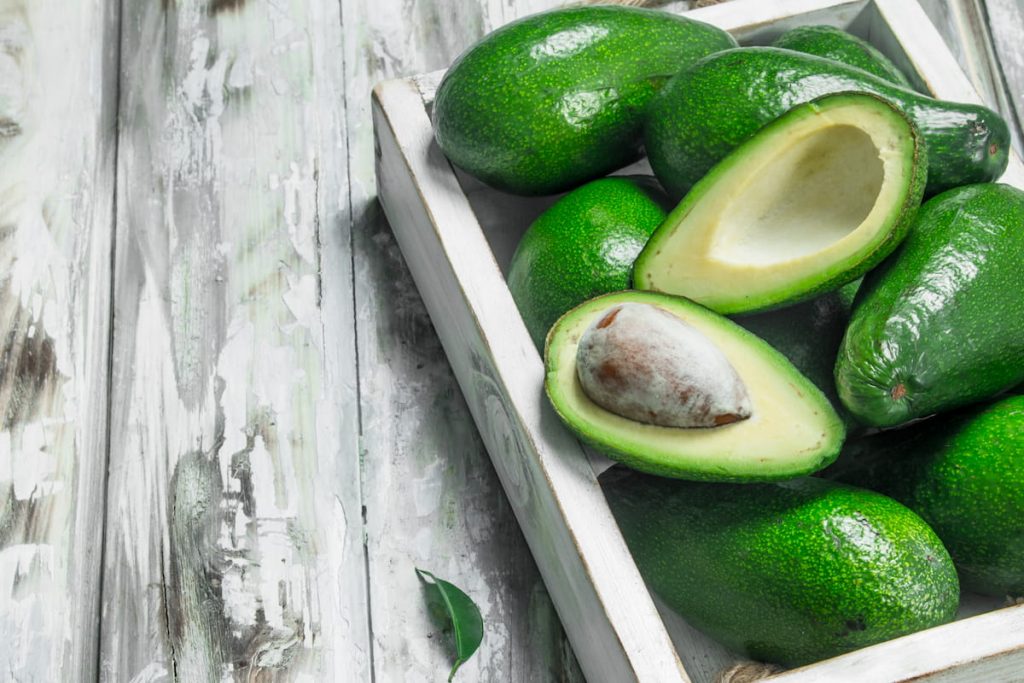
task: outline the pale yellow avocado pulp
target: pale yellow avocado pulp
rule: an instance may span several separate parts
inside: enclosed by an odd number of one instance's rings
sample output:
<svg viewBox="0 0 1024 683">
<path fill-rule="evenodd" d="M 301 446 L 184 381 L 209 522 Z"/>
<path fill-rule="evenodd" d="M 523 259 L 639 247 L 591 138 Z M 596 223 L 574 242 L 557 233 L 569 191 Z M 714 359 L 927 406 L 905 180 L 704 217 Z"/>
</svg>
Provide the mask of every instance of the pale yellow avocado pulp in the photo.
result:
<svg viewBox="0 0 1024 683">
<path fill-rule="evenodd" d="M 845 284 L 860 275 L 889 251 L 906 231 L 897 230 L 920 201 L 918 136 L 912 124 L 891 106 L 869 95 L 835 95 L 794 109 L 733 152 L 695 186 L 654 235 L 636 263 L 635 280 L 637 288 L 683 295 L 722 313 L 736 313 L 770 307 Z"/>
<path fill-rule="evenodd" d="M 565 423 L 586 441 L 610 457 L 645 471 L 682 478 L 730 481 L 783 479 L 809 473 L 824 467 L 836 457 L 845 435 L 843 424 L 823 394 L 781 355 L 761 340 L 725 318 L 684 299 L 651 293 L 631 291 L 596 298 L 567 313 L 550 331 L 546 352 L 546 388 L 551 402 Z M 615 305 L 627 302 L 649 303 L 678 316 L 709 338 L 722 351 L 745 385 L 752 401 L 752 414 L 747 420 L 712 428 L 676 428 L 645 424 L 611 413 L 591 401 L 583 391 L 576 373 L 576 352 L 579 339 L 589 325 Z"/>
</svg>

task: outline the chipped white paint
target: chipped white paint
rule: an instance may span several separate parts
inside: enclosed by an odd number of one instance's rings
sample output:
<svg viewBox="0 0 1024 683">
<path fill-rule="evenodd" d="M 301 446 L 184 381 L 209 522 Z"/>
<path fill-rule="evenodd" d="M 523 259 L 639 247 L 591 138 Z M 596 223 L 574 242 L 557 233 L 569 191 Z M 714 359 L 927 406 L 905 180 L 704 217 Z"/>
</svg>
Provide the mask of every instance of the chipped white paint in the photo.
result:
<svg viewBox="0 0 1024 683">
<path fill-rule="evenodd" d="M 0 677 L 24 681 L 60 680 L 70 671 L 87 679 L 95 677 L 99 613 L 99 577 L 106 436 L 107 355 L 113 186 L 115 55 L 106 48 L 117 33 L 116 7 L 99 1 L 67 4 L 52 0 L 0 0 L 0 339 L 0 530 Z"/>
<path fill-rule="evenodd" d="M 410 3 L 399 0 L 345 0 L 344 13 L 352 192 L 356 265 L 356 296 L 359 339 L 367 551 L 374 648 L 374 667 L 377 680 L 442 680 L 451 666 L 450 636 L 439 629 L 423 608 L 422 587 L 413 570 L 419 566 L 455 583 L 480 604 L 486 633 L 480 651 L 460 669 L 459 678 L 468 680 L 577 680 L 580 675 L 532 561 L 421 302 L 376 201 L 369 92 L 380 79 L 443 67 L 485 32 L 522 15 L 561 4 L 560 0 L 423 2 Z M 530 631 L 533 623 L 549 624 L 543 637 Z"/>
<path fill-rule="evenodd" d="M 369 679 L 371 644 L 377 679 L 438 678 L 448 670 L 449 648 L 424 611 L 412 567 L 419 564 L 460 585 L 479 601 L 486 617 L 485 645 L 460 675 L 465 679 L 578 680 L 581 675 L 511 512 L 529 499 L 524 470 L 506 470 L 510 502 L 501 493 L 450 371 L 375 200 L 368 91 L 379 78 L 441 68 L 478 35 L 519 15 L 561 3 L 551 0 L 460 0 L 453 4 L 391 0 L 272 0 L 126 3 L 0 0 L 0 322 L 5 338 L 0 371 L 0 679 L 154 681 L 262 677 L 300 681 Z M 1008 0 L 924 1 L 974 75 L 983 74 L 1005 114 L 1021 110 L 1020 9 Z M 115 117 L 118 80 L 121 94 L 116 338 L 102 652 L 98 663 L 101 528 L 103 524 Z M 707 682 L 729 657 L 678 622 L 671 630 L 692 678 Z M 1017 669 L 999 637 L 987 641 L 988 680 L 1010 680 Z M 771 23 L 787 11 L 823 5 L 822 0 L 748 3 L 749 15 Z M 984 3 L 1001 60 L 994 60 L 976 34 Z M 507 430 L 508 416 L 498 396 L 489 393 L 484 410 L 497 431 Z M 354 329 L 359 329 L 364 445 L 360 452 Z M 730 7 L 703 9 L 705 17 L 740 23 Z M 368 635 L 367 570 L 373 599 L 374 636 Z M 958 656 L 977 652 L 966 632 Z M 864 671 L 850 658 L 833 671 Z M 999 94 L 1001 65 L 1011 91 Z M 122 70 L 115 68 L 120 29 Z M 817 13 L 814 20 L 850 21 Z"/>
<path fill-rule="evenodd" d="M 342 75 L 336 55 L 342 35 L 336 2 L 249 2 L 143 3 L 126 6 L 123 39 L 119 209 L 112 431 L 102 652 L 103 675 L 114 681 L 157 677 L 167 670 L 180 680 L 277 678 L 322 680 L 344 670 L 347 681 L 370 678 L 362 537 L 347 520 L 360 518 L 353 320 L 346 192 Z"/>
</svg>

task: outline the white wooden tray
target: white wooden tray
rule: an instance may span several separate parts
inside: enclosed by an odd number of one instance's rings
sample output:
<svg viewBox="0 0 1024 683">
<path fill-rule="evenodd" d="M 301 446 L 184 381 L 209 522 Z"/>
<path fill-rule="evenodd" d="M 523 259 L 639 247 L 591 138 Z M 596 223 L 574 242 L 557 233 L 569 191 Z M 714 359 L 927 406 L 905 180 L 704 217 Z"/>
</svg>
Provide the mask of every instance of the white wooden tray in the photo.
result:
<svg viewBox="0 0 1024 683">
<path fill-rule="evenodd" d="M 379 84 L 374 92 L 373 112 L 376 140 L 379 195 L 388 218 L 585 674 L 590 681 L 707 682 L 736 661 L 736 657 L 688 626 L 678 617 L 658 605 L 641 580 L 596 480 L 605 463 L 583 449 L 558 420 L 542 395 L 543 367 L 504 281 L 503 272 L 523 231 L 555 198 L 526 199 L 501 193 L 455 171 L 433 142 L 429 111 L 440 72 Z M 959 621 L 768 678 L 774 681 L 1024 681 L 1024 606 L 1002 608 L 997 600 L 966 597 Z M 943 100 L 981 101 L 916 0 L 737 0 L 694 11 L 689 15 L 728 30 L 745 44 L 768 42 L 786 28 L 823 22 L 844 28 L 874 43 L 921 85 Z M 1024 169 L 1014 155 L 1004 181 L 1024 188 Z"/>
</svg>

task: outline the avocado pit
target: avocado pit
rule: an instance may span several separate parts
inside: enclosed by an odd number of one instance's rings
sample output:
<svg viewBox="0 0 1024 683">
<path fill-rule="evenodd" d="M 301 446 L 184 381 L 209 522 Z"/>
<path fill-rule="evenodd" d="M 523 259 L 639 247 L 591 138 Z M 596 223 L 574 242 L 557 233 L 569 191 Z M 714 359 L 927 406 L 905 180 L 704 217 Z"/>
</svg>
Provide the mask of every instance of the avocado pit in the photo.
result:
<svg viewBox="0 0 1024 683">
<path fill-rule="evenodd" d="M 624 303 L 611 308 L 596 318 L 579 339 L 576 357 L 577 375 L 584 393 L 597 405 L 620 416 L 643 423 L 667 427 L 692 428 L 718 427 L 747 419 L 752 415 L 751 401 L 744 383 L 726 357 L 704 334 L 671 313 L 650 304 Z"/>
</svg>

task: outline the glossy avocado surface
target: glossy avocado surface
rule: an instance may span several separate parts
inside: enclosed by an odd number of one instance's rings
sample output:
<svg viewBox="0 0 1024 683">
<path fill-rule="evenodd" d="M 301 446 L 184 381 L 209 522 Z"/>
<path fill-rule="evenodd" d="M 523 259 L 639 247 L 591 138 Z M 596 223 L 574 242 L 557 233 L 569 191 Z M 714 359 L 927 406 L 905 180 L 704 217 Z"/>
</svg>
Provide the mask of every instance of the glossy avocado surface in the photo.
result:
<svg viewBox="0 0 1024 683">
<path fill-rule="evenodd" d="M 434 135 L 440 147 L 452 162 L 495 188 L 519 194 L 540 195 L 564 191 L 625 165 L 640 155 L 642 121 L 649 101 L 673 73 L 697 59 L 736 44 L 729 34 L 715 27 L 664 12 L 619 6 L 586 6 L 556 10 L 527 17 L 495 30 L 460 56 L 450 68 L 436 91 L 433 113 Z"/>
<path fill-rule="evenodd" d="M 628 289 L 635 259 L 652 233 L 665 218 L 670 202 L 652 177 L 604 178 L 589 182 L 564 196 L 534 221 L 523 236 L 512 258 L 507 283 L 537 348 L 542 350 L 548 330 L 562 314 L 589 299 L 602 294 Z"/>
<path fill-rule="evenodd" d="M 1024 396 L 1010 396 L 983 407 L 975 407 L 903 429 L 866 438 L 848 445 L 827 476 L 893 496 L 919 514 L 941 538 L 958 568 L 963 588 L 991 596 L 1018 598 L 1024 596 Z"/>
<path fill-rule="evenodd" d="M 836 363 L 836 383 L 842 403 L 866 425 L 888 427 L 992 397 L 1024 381 L 1024 228 L 1024 191 L 1002 184 L 980 184 L 953 189 L 929 200 L 921 208 L 909 235 L 893 255 L 864 279 Z"/>
<path fill-rule="evenodd" d="M 661 598 L 693 625 L 728 647 L 754 659 L 790 665 L 805 664 L 950 621 L 956 612 L 959 598 L 958 577 L 948 554 L 935 534 L 916 514 L 892 499 L 876 493 L 818 479 L 801 479 L 773 484 L 730 485 L 681 482 L 611 470 L 601 477 L 606 497 L 644 579 Z"/>
<path fill-rule="evenodd" d="M 926 195 L 932 195 L 954 186 L 996 180 L 1007 166 L 1010 140 L 1007 125 L 995 112 L 977 105 L 945 102 L 894 85 L 858 69 L 828 59 L 774 47 L 748 47 L 723 51 L 703 59 L 674 76 L 652 102 L 645 133 L 645 145 L 653 170 L 670 195 L 680 198 L 719 161 L 766 124 L 795 106 L 830 93 L 861 90 L 889 99 L 917 125 L 927 145 L 929 167 Z"/>
<path fill-rule="evenodd" d="M 913 87 L 901 70 L 871 44 L 839 28 L 825 25 L 796 27 L 784 33 L 771 44 L 775 47 L 782 48 L 826 58 L 864 70 L 895 85 L 909 89 Z"/>
</svg>

